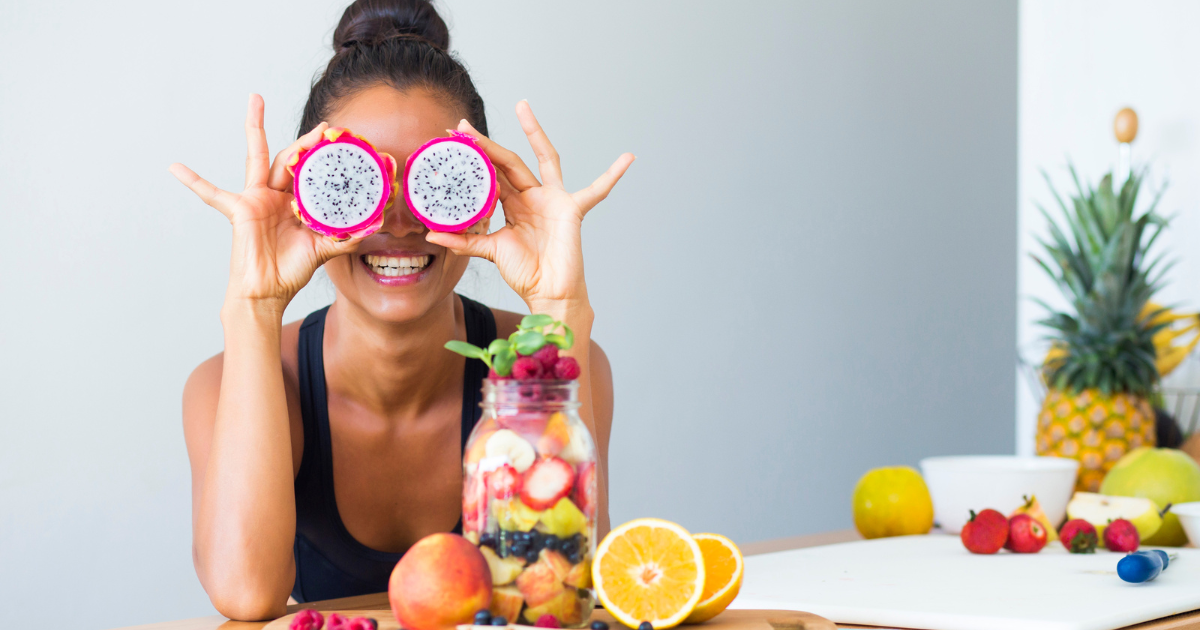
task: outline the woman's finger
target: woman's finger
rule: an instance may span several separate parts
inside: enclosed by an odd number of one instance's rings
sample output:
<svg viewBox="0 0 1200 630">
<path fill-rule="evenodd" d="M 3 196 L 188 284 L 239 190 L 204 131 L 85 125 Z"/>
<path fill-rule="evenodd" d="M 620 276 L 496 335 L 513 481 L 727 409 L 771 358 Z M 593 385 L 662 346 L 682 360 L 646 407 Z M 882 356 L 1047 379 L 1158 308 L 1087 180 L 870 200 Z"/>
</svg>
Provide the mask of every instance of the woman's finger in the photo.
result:
<svg viewBox="0 0 1200 630">
<path fill-rule="evenodd" d="M 508 180 L 503 172 L 497 172 L 498 188 L 498 198 L 501 203 L 506 203 L 511 199 L 516 197 L 519 193 Z"/>
<path fill-rule="evenodd" d="M 583 210 L 584 216 L 592 208 L 606 197 L 636 158 L 632 153 L 624 153 L 608 169 L 589 186 L 571 195 L 576 203 Z"/>
<path fill-rule="evenodd" d="M 516 112 L 520 123 L 537 158 L 543 185 L 562 188 L 560 157 L 541 127 L 526 100 L 522 100 L 516 104 Z"/>
<path fill-rule="evenodd" d="M 218 188 L 202 178 L 189 168 L 176 162 L 169 167 L 170 172 L 182 183 L 194 192 L 208 205 L 216 209 L 228 218 L 232 219 L 232 208 L 238 199 L 238 195 L 233 194 Z"/>
<path fill-rule="evenodd" d="M 520 192 L 541 185 L 518 155 L 511 151 L 502 147 L 481 134 L 468 122 L 464 119 L 459 122 L 458 131 L 472 136 L 492 161 L 507 177 L 516 190 Z"/>
<path fill-rule="evenodd" d="M 483 258 L 495 263 L 495 243 L 494 234 L 453 233 L 429 231 L 426 235 L 426 240 L 431 243 L 445 247 L 457 255 Z"/>
<path fill-rule="evenodd" d="M 323 133 L 330 126 L 325 122 L 321 122 L 317 127 L 302 136 L 287 148 L 277 154 L 271 168 L 267 186 L 271 188 L 283 192 L 290 192 L 293 177 L 287 168 L 288 164 L 293 156 L 301 149 L 309 149 L 320 141 Z"/>
<path fill-rule="evenodd" d="M 261 96 L 257 94 L 251 94 L 249 102 L 245 126 L 247 141 L 246 189 L 266 184 L 270 165 L 270 159 L 267 142 L 263 125 L 265 105 Z"/>
</svg>

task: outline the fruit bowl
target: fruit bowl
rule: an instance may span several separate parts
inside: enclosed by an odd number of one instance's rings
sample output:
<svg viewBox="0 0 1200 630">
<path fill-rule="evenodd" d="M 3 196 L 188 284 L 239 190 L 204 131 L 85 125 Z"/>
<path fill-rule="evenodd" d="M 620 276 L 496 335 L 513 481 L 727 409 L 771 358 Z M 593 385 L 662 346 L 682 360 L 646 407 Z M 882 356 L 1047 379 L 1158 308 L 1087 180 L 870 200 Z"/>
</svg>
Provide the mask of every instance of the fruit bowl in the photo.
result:
<svg viewBox="0 0 1200 630">
<path fill-rule="evenodd" d="M 1200 502 L 1188 502 L 1172 506 L 1171 512 L 1177 515 L 1185 531 L 1192 546 L 1200 547 Z"/>
<path fill-rule="evenodd" d="M 969 511 L 991 508 L 1008 515 L 1023 503 L 1023 495 L 1036 495 L 1049 521 L 1057 526 L 1065 517 L 1067 504 L 1073 494 L 1079 462 L 1066 458 L 987 455 L 970 456 L 947 456 L 924 458 L 919 464 L 933 501 L 936 522 L 946 533 L 957 534 L 969 518 Z"/>
</svg>

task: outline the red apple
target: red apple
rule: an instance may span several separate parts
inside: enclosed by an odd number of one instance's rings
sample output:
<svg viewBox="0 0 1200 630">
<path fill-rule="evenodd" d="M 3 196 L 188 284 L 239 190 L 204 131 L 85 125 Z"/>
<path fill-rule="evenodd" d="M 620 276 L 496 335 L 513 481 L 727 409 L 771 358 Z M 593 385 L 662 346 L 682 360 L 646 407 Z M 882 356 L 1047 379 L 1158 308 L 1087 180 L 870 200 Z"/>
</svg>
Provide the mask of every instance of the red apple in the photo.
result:
<svg viewBox="0 0 1200 630">
<path fill-rule="evenodd" d="M 1045 546 L 1048 540 L 1048 534 L 1046 529 L 1040 521 L 1028 514 L 1022 513 L 1013 516 L 1009 521 L 1009 534 L 1005 548 L 1016 553 L 1037 553 Z"/>
<path fill-rule="evenodd" d="M 475 546 L 461 536 L 448 533 L 437 533 L 423 538 L 410 548 L 396 565 L 390 577 L 388 593 L 391 608 L 396 618 L 405 630 L 452 630 L 456 625 L 470 623 L 477 611 L 489 608 L 492 594 L 491 572 L 483 555 Z"/>
</svg>

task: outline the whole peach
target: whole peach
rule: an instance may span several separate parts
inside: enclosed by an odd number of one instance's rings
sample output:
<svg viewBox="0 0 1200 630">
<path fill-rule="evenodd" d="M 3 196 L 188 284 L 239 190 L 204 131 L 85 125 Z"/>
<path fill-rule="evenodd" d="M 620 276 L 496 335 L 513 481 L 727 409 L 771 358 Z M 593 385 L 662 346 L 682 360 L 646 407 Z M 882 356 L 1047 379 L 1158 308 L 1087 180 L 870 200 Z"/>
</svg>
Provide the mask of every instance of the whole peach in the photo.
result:
<svg viewBox="0 0 1200 630">
<path fill-rule="evenodd" d="M 492 591 L 491 573 L 483 555 L 472 543 L 460 536 L 448 533 L 437 533 L 425 537 L 412 546 L 399 561 L 391 574 L 388 591 L 390 606 L 396 618 L 405 630 L 448 630 L 459 624 L 470 623 L 477 611 L 489 608 Z"/>
</svg>

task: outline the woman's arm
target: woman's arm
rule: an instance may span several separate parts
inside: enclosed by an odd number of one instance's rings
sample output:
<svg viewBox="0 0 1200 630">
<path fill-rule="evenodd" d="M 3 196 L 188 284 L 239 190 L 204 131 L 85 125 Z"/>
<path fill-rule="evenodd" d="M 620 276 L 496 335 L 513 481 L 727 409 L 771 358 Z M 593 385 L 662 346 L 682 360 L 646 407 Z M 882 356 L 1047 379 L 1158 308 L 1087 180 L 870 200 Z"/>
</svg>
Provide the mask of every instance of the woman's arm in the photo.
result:
<svg viewBox="0 0 1200 630">
<path fill-rule="evenodd" d="M 570 326 L 575 336 L 574 346 L 563 354 L 574 356 L 580 364 L 580 415 L 591 432 L 598 448 L 600 531 L 607 534 L 607 444 L 611 421 L 612 397 L 611 376 L 606 358 L 590 340 L 594 316 L 585 284 L 580 225 L 587 212 L 604 199 L 634 160 L 633 154 L 624 154 L 587 188 L 570 194 L 563 187 L 559 157 L 525 100 L 518 103 L 515 111 L 539 163 L 540 183 L 519 156 L 486 138 L 463 119 L 457 129 L 474 137 L 497 167 L 500 197 L 507 226 L 487 235 L 428 232 L 427 241 L 450 248 L 455 254 L 482 257 L 495 263 L 502 277 L 526 303 L 532 313 L 548 314 Z"/>
<path fill-rule="evenodd" d="M 281 319 L 285 307 L 321 264 L 356 247 L 358 239 L 338 243 L 314 233 L 296 222 L 289 208 L 291 179 L 283 165 L 296 149 L 314 146 L 327 126 L 323 123 L 279 155 L 271 167 L 263 125 L 263 101 L 258 95 L 251 95 L 246 124 L 248 147 L 246 188 L 240 195 L 220 190 L 179 163 L 171 167 L 172 173 L 206 202 L 226 216 L 232 224 L 233 240 L 229 283 L 221 315 L 226 349 L 218 364 L 206 364 L 195 370 L 185 391 L 184 422 L 193 476 L 193 555 L 198 576 L 217 611 L 234 620 L 260 620 L 282 615 L 294 580 L 295 503 L 291 432 L 281 356 Z"/>
</svg>

